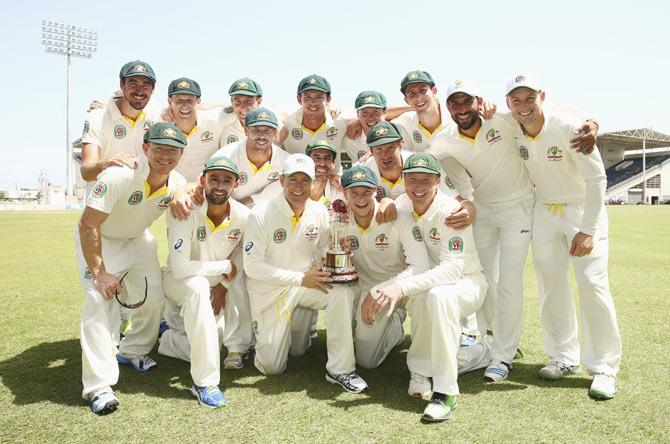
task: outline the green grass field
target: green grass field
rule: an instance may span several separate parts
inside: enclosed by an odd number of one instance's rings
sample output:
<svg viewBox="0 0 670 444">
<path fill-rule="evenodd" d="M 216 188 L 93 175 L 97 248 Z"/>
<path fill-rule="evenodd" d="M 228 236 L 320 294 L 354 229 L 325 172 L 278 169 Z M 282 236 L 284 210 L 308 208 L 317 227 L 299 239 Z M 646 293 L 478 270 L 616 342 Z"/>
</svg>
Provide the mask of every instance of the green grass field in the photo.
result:
<svg viewBox="0 0 670 444">
<path fill-rule="evenodd" d="M 240 371 L 224 371 L 221 380 L 231 404 L 215 412 L 198 406 L 189 389 L 191 382 L 187 363 L 153 354 L 160 364 L 157 370 L 143 376 L 123 367 L 115 390 L 122 404 L 117 412 L 104 418 L 93 415 L 81 398 L 79 324 L 83 295 L 76 275 L 73 227 L 79 215 L 59 213 L 0 214 L 0 327 L 4 335 L 0 345 L 0 442 L 109 441 L 200 442 L 218 440 L 226 442 L 306 441 L 463 442 L 670 442 L 670 330 L 670 207 L 610 207 L 610 279 L 625 349 L 616 399 L 597 403 L 586 396 L 590 380 L 584 373 L 555 383 L 538 380 L 534 374 L 545 362 L 538 319 L 535 279 L 530 264 L 525 275 L 524 359 L 516 362 L 510 380 L 496 385 L 483 384 L 480 370 L 460 377 L 461 402 L 453 418 L 444 424 L 424 425 L 418 420 L 426 402 L 406 396 L 408 377 L 403 346 L 394 349 L 380 369 L 360 372 L 371 388 L 365 395 L 347 394 L 324 380 L 325 331 L 320 330 L 318 339 L 304 357 L 290 359 L 287 371 L 282 376 L 264 377 L 250 365 Z M 152 228 L 161 242 L 160 255 L 165 258 L 164 225 L 162 221 Z"/>
</svg>

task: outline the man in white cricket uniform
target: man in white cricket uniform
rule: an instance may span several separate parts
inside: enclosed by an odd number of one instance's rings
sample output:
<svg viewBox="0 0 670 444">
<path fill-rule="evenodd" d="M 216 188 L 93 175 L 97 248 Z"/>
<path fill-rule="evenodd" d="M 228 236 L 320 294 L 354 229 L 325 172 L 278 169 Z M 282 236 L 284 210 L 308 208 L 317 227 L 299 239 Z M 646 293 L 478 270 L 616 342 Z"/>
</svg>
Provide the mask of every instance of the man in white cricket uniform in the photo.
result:
<svg viewBox="0 0 670 444">
<path fill-rule="evenodd" d="M 215 111 L 221 132 L 218 142 L 220 147 L 229 144 L 240 141 L 245 138 L 244 124 L 247 113 L 251 110 L 261 106 L 263 93 L 261 85 L 249 78 L 241 78 L 232 83 L 228 91 L 231 101 L 231 105 Z"/>
<path fill-rule="evenodd" d="M 343 190 L 333 185 L 329 177 L 335 166 L 335 161 L 337 154 L 336 148 L 326 139 L 312 141 L 306 146 L 305 154 L 311 158 L 315 165 L 315 177 L 310 195 L 311 199 L 324 204 L 330 211 L 332 208 L 332 203 L 338 199 L 344 200 L 345 198 Z"/>
<path fill-rule="evenodd" d="M 438 189 L 441 171 L 439 164 L 433 156 L 427 153 L 416 153 L 406 161 L 403 171 L 405 178 L 407 193 L 398 199 L 398 206 L 412 211 L 416 220 L 416 231 L 425 244 L 433 267 L 425 273 L 404 279 L 378 291 L 376 308 L 378 312 L 388 304 L 392 309 L 401 299 L 428 292 L 414 303 L 422 302 L 423 310 L 414 308 L 417 325 L 407 359 L 408 367 L 413 374 L 421 376 L 426 383 L 426 391 L 430 392 L 430 383 L 427 378 L 432 377 L 433 395 L 421 418 L 427 421 L 442 421 L 448 419 L 457 405 L 459 392 L 457 378 L 460 367 L 463 372 L 487 365 L 489 358 L 488 349 L 482 344 L 459 350 L 459 340 L 461 333 L 461 320 L 477 310 L 484 301 L 487 285 L 477 253 L 472 228 L 457 230 L 446 227 L 443 222 L 453 209 L 459 205 L 456 200 L 441 193 Z"/>
<path fill-rule="evenodd" d="M 520 74 L 507 84 L 507 104 L 519 124 L 516 135 L 519 153 L 535 186 L 536 199 L 533 218 L 533 256 L 538 278 L 541 320 L 544 336 L 545 349 L 551 362 L 540 370 L 539 376 L 544 379 L 556 380 L 579 370 L 580 355 L 576 311 L 567 276 L 568 262 L 572 262 L 579 290 L 582 333 L 584 345 L 583 363 L 594 378 L 588 394 L 597 399 L 611 399 L 616 392 L 616 377 L 621 357 L 621 342 L 613 300 L 609 288 L 607 268 L 608 256 L 608 220 L 604 205 L 606 177 L 600 153 L 597 149 L 588 155 L 575 154 L 570 146 L 570 140 L 584 120 L 576 114 L 559 111 L 557 107 L 544 104 L 545 94 L 532 76 Z"/>
<path fill-rule="evenodd" d="M 356 138 L 349 138 L 348 135 L 344 137 L 342 144 L 342 160 L 344 168 L 349 168 L 353 164 L 369 153 L 369 148 L 366 141 L 369 130 L 380 121 L 385 120 L 387 103 L 386 97 L 382 93 L 370 90 L 361 92 L 356 98 L 355 103 L 355 108 L 358 121 L 362 130 Z"/>
<path fill-rule="evenodd" d="M 201 101 L 201 87 L 195 80 L 183 77 L 172 81 L 168 88 L 168 106 L 174 117 L 174 123 L 186 136 L 188 145 L 176 169 L 188 182 L 197 182 L 202 171 L 202 167 L 205 163 L 219 147 L 219 139 L 222 133 L 220 126 L 215 119 L 210 118 L 206 112 L 197 112 L 197 107 Z"/>
<path fill-rule="evenodd" d="M 80 278 L 86 297 L 84 304 L 81 327 L 83 397 L 88 400 L 91 410 L 98 414 L 110 413 L 116 409 L 118 402 L 110 387 L 117 382 L 119 373 L 117 361 L 129 365 L 142 373 L 157 365 L 148 355 L 155 343 L 164 302 L 161 272 L 157 256 L 156 241 L 147 229 L 168 207 L 174 188 L 184 185 L 184 179 L 174 171 L 187 141 L 179 128 L 167 123 L 158 123 L 151 126 L 146 134 L 143 150 L 146 157 L 138 160 L 138 168 L 132 169 L 126 166 L 107 168 L 100 176 L 87 200 L 87 205 L 79 222 L 76 238 Z M 113 336 L 120 326 L 119 306 L 114 299 L 117 294 L 139 300 L 143 291 L 146 299 L 142 306 L 133 311 L 133 327 L 121 342 L 116 361 Z"/>
<path fill-rule="evenodd" d="M 375 289 L 391 282 L 398 282 L 425 271 L 429 268 L 428 257 L 420 235 L 416 229 L 410 212 L 399 210 L 395 221 L 383 224 L 377 223 L 376 216 L 380 205 L 374 200 L 378 183 L 376 175 L 368 167 L 357 165 L 343 172 L 342 181 L 350 210 L 348 228 L 348 239 L 352 253 L 352 259 L 359 277 L 359 295 L 356 307 L 355 348 L 357 364 L 365 368 L 375 368 L 381 364 L 393 347 L 404 340 L 403 322 L 406 316 L 406 309 L 412 315 L 411 303 L 398 306 L 392 315 L 367 318 L 361 316 L 366 307 L 374 303 L 376 294 Z M 414 319 L 411 327 L 415 329 Z"/>
<path fill-rule="evenodd" d="M 191 373 L 194 383 L 192 389 L 201 405 L 212 408 L 226 405 L 226 400 L 219 388 L 220 376 L 220 348 L 215 309 L 220 310 L 225 301 L 210 300 L 210 289 L 232 280 L 229 290 L 224 296 L 230 297 L 232 293 L 242 293 L 242 299 L 246 299 L 246 289 L 236 271 L 241 265 L 240 251 L 243 233 L 249 211 L 246 207 L 230 198 L 239 176 L 236 166 L 230 159 L 222 156 L 210 158 L 206 163 L 200 181 L 204 189 L 206 203 L 191 212 L 187 220 L 180 221 L 168 214 L 168 239 L 169 251 L 168 266 L 163 275 L 163 282 L 166 298 L 165 318 L 169 328 L 160 334 L 158 352 L 162 354 L 191 362 Z M 226 344 L 228 349 L 241 355 L 251 346 L 252 334 L 248 303 L 235 307 L 225 302 L 225 323 L 233 322 L 237 327 L 240 344 Z M 214 291 L 213 300 L 222 294 Z M 225 330 L 231 330 L 227 324 Z"/>
<path fill-rule="evenodd" d="M 137 60 L 126 63 L 121 69 L 119 74 L 122 97 L 110 99 L 106 107 L 90 111 L 85 121 L 82 139 L 83 143 L 81 173 L 82 177 L 87 183 L 87 194 L 89 194 L 100 172 L 109 167 L 126 165 L 134 169 L 137 165 L 137 159 L 143 157 L 142 148 L 144 133 L 153 121 L 158 121 L 158 114 L 144 112 L 155 88 L 156 77 L 149 63 Z"/>
<path fill-rule="evenodd" d="M 294 356 L 304 354 L 310 344 L 311 310 L 325 310 L 328 357 L 326 368 L 326 381 L 340 385 L 348 392 L 359 393 L 367 389 L 367 383 L 355 373 L 355 360 L 351 325 L 355 293 L 348 287 L 340 285 L 332 286 L 330 274 L 316 268 L 324 259 L 329 238 L 328 209 L 309 198 L 314 172 L 314 162 L 304 154 L 292 154 L 286 161 L 282 178 L 283 196 L 253 208 L 249 217 L 245 234 L 244 268 L 248 278 L 247 282 L 257 343 L 256 348 L 255 365 L 263 374 L 279 374 L 285 370 L 289 353 Z"/>
<path fill-rule="evenodd" d="M 314 74 L 301 79 L 297 91 L 297 100 L 302 107 L 282 120 L 283 126 L 278 136 L 278 141 L 288 153 L 304 153 L 308 143 L 313 140 L 327 139 L 337 149 L 338 153 L 342 153 L 342 142 L 346 132 L 346 122 L 341 118 L 333 119 L 327 109 L 327 105 L 331 100 L 331 87 L 328 81 L 321 76 Z M 340 156 L 338 155 L 336 160 L 337 172 L 341 171 L 340 162 Z"/>
</svg>

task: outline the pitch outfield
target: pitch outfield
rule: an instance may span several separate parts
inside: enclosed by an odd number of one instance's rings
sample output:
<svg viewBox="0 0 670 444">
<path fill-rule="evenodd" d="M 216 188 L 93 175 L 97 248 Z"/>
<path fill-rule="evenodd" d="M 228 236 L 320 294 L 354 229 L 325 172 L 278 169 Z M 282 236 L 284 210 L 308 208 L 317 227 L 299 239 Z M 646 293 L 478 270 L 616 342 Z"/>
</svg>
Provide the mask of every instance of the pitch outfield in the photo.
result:
<svg viewBox="0 0 670 444">
<path fill-rule="evenodd" d="M 157 370 L 142 376 L 122 367 L 119 384 L 115 388 L 121 402 L 120 410 L 108 417 L 95 417 L 81 399 L 79 321 L 83 296 L 76 276 L 73 227 L 79 215 L 72 213 L 0 214 L 0 325 L 4 336 L 0 344 L 0 442 L 107 441 L 261 441 L 438 441 L 473 442 L 504 441 L 543 442 L 670 441 L 668 418 L 670 408 L 668 315 L 670 306 L 670 207 L 608 207 L 610 222 L 610 278 L 623 338 L 624 357 L 619 378 L 619 392 L 613 401 L 595 402 L 586 396 L 590 381 L 584 373 L 556 383 L 541 381 L 534 376 L 545 361 L 538 322 L 535 279 L 529 264 L 526 273 L 523 360 L 516 362 L 509 381 L 494 385 L 482 384 L 480 370 L 459 378 L 462 395 L 455 416 L 445 424 L 423 425 L 418 422 L 425 403 L 406 396 L 408 377 L 402 348 L 396 348 L 378 370 L 360 372 L 370 385 L 369 394 L 351 395 L 324 381 L 325 334 L 323 330 L 305 357 L 291 358 L 285 375 L 265 378 L 250 365 L 241 371 L 222 371 L 222 384 L 231 405 L 213 412 L 198 406 L 189 389 L 191 382 L 187 363 L 153 354 L 160 364 Z M 160 240 L 160 257 L 166 257 L 163 221 L 152 228 Z"/>
</svg>

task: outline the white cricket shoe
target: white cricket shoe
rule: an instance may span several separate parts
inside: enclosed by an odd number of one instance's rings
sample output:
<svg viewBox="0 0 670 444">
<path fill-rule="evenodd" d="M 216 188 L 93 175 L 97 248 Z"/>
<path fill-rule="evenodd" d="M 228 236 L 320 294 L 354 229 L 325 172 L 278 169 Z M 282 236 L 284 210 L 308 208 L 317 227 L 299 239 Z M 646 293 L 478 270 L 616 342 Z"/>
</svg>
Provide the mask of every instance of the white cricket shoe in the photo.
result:
<svg viewBox="0 0 670 444">
<path fill-rule="evenodd" d="M 424 376 L 414 372 L 410 372 L 410 380 L 408 389 L 408 393 L 411 397 L 422 398 L 429 400 L 432 393 L 432 383 L 430 378 Z"/>
<path fill-rule="evenodd" d="M 602 374 L 595 374 L 589 392 L 589 396 L 595 399 L 600 400 L 608 400 L 613 398 L 617 390 L 616 381 L 615 377 L 613 376 Z"/>
</svg>

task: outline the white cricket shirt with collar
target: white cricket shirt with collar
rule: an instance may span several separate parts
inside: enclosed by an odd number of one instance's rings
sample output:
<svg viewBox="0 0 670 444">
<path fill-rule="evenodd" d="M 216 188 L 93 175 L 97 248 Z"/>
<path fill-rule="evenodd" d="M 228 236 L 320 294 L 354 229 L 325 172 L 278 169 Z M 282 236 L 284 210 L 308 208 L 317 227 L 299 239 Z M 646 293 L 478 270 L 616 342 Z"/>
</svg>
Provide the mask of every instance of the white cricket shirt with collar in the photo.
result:
<svg viewBox="0 0 670 444">
<path fill-rule="evenodd" d="M 445 105 L 439 103 L 441 119 L 441 123 L 432 133 L 423 126 L 420 121 L 418 115 L 415 111 L 410 111 L 406 112 L 391 121 L 399 127 L 400 133 L 404 141 L 404 149 L 413 152 L 421 152 L 426 151 L 431 144 L 434 137 L 437 134 L 443 129 L 452 124 L 451 117 Z"/>
<path fill-rule="evenodd" d="M 146 180 L 150 172 L 147 160 L 144 156 L 138 160 L 138 168 L 132 169 L 126 166 L 120 167 L 111 167 L 104 170 L 99 176 L 87 199 L 87 206 L 99 211 L 110 214 L 100 227 L 102 235 L 109 238 L 130 239 L 139 237 L 159 217 L 163 214 L 168 207 L 175 189 L 186 183 L 183 177 L 175 171 L 170 172 L 167 184 L 150 194 L 150 187 Z"/>
<path fill-rule="evenodd" d="M 196 124 L 188 134 L 185 134 L 187 139 L 187 146 L 177 166 L 176 170 L 189 182 L 196 182 L 201 174 L 205 163 L 219 148 L 219 140 L 221 133 L 221 129 L 217 122 L 206 113 L 198 111 Z"/>
</svg>

